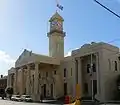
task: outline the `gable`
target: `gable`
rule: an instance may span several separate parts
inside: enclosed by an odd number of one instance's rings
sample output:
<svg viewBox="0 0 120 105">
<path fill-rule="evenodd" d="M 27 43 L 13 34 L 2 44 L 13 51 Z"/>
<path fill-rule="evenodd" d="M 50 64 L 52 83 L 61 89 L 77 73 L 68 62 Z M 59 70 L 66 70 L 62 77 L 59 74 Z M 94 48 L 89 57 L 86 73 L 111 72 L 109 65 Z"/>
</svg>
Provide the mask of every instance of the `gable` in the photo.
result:
<svg viewBox="0 0 120 105">
<path fill-rule="evenodd" d="M 22 60 L 32 55 L 32 51 L 29 51 L 25 49 L 24 50 L 20 56 L 18 58 L 15 63 L 21 62 Z"/>
</svg>

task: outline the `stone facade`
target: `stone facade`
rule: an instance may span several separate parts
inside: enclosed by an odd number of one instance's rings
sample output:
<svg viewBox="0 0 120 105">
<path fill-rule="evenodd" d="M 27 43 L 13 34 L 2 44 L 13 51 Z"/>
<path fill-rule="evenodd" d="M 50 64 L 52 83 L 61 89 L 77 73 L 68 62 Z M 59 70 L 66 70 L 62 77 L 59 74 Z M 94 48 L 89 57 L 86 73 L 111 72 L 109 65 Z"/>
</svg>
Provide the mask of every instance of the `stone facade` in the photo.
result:
<svg viewBox="0 0 120 105">
<path fill-rule="evenodd" d="M 73 50 L 71 56 L 65 57 L 64 56 L 64 41 L 65 33 L 63 30 L 63 19 L 57 12 L 51 17 L 50 22 L 50 32 L 47 34 L 49 39 L 49 56 L 42 55 L 34 53 L 25 49 L 21 55 L 20 55 L 15 64 L 15 68 L 11 68 L 8 72 L 8 84 L 6 85 L 13 87 L 14 89 L 14 94 L 27 94 L 31 95 L 34 100 L 36 101 L 40 100 L 40 94 L 44 94 L 44 98 L 53 98 L 55 99 L 61 97 L 65 95 L 70 95 L 74 97 L 75 97 L 76 93 L 76 84 L 80 84 L 80 93 L 81 97 L 86 96 L 93 96 L 93 95 L 97 96 L 100 101 L 104 101 L 113 99 L 116 86 L 115 82 L 117 77 L 120 73 L 120 67 L 119 52 L 119 48 L 109 44 L 101 42 L 99 43 L 92 42 L 91 44 L 86 44 L 84 45 L 80 48 L 76 50 Z"/>
</svg>

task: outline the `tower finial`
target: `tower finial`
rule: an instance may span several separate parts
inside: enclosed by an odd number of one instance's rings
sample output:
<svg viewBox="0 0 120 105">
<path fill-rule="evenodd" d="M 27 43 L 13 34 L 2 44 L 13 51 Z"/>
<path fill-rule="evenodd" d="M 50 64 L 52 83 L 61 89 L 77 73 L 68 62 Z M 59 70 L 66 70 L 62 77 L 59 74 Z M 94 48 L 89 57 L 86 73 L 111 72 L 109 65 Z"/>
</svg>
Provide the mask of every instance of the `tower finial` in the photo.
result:
<svg viewBox="0 0 120 105">
<path fill-rule="evenodd" d="M 64 21 L 63 17 L 61 16 L 60 15 L 56 10 L 56 13 L 50 18 L 49 22 L 50 22 L 56 19 L 62 21 Z"/>
</svg>

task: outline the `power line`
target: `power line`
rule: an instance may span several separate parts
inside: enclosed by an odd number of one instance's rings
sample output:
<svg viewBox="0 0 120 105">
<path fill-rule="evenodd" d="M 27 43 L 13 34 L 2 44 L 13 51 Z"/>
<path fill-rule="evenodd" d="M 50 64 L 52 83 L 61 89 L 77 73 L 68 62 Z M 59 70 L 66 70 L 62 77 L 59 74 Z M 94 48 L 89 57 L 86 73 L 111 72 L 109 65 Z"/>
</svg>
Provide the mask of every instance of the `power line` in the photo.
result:
<svg viewBox="0 0 120 105">
<path fill-rule="evenodd" d="M 94 0 L 94 1 L 105 9 L 109 11 L 109 12 L 113 14 L 117 17 L 120 18 L 120 15 L 119 15 L 108 8 L 96 0 Z"/>
<path fill-rule="evenodd" d="M 111 43 L 116 41 L 119 41 L 120 39 L 120 38 L 118 38 L 113 40 L 112 40 L 107 43 Z"/>
</svg>

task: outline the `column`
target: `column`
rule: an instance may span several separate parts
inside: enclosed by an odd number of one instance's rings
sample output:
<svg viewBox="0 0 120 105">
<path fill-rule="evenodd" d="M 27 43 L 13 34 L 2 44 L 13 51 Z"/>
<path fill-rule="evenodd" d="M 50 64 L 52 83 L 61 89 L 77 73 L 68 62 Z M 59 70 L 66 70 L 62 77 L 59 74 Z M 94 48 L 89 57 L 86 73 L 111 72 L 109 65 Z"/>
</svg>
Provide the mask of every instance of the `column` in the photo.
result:
<svg viewBox="0 0 120 105">
<path fill-rule="evenodd" d="M 18 79 L 18 69 L 15 70 L 14 79 L 14 87 L 13 85 L 14 94 L 17 94 L 18 90 L 17 77 Z"/>
<path fill-rule="evenodd" d="M 76 63 L 75 59 L 72 60 L 73 66 L 73 72 L 74 70 L 73 75 L 73 95 L 75 98 L 76 94 Z"/>
<path fill-rule="evenodd" d="M 27 65 L 27 72 L 26 76 L 27 74 L 26 78 L 27 76 L 26 81 L 26 94 L 30 95 L 30 86 L 31 88 L 30 81 L 30 67 L 31 66 Z"/>
<path fill-rule="evenodd" d="M 83 85 L 82 74 L 82 67 L 81 62 L 81 58 L 79 56 L 78 61 L 78 83 L 80 86 L 80 96 L 84 95 L 83 94 L 83 87 L 82 89 Z"/>
<path fill-rule="evenodd" d="M 38 83 L 39 73 L 39 63 L 37 61 L 35 64 L 35 74 L 34 78 L 35 76 L 34 83 L 34 92 L 35 98 L 34 96 L 35 100 L 35 101 L 39 101 L 40 97 L 39 93 L 38 92 L 38 87 L 39 81 Z"/>
<path fill-rule="evenodd" d="M 96 58 L 96 69 L 97 81 L 97 97 L 95 96 L 97 98 L 101 98 L 99 97 L 101 93 L 100 90 L 100 85 L 101 87 L 100 82 L 100 76 L 99 63 L 99 53 L 97 53 L 95 54 Z"/>
</svg>

